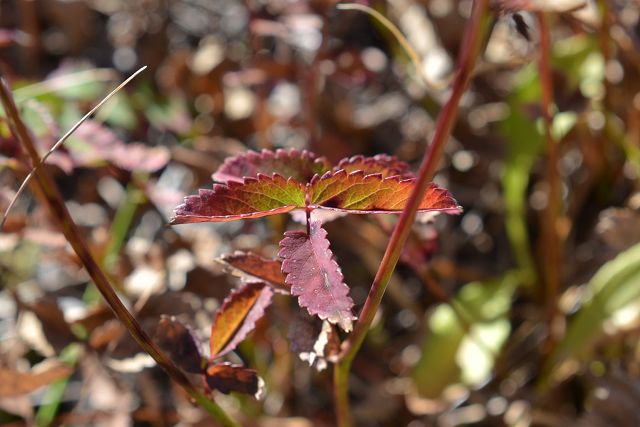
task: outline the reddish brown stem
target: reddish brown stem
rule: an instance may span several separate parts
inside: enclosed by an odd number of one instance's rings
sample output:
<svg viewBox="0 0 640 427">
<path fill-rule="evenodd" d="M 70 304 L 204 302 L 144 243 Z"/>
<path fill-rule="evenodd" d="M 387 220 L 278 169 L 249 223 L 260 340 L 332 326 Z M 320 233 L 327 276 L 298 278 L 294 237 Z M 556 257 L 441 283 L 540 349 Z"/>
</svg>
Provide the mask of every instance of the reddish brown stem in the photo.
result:
<svg viewBox="0 0 640 427">
<path fill-rule="evenodd" d="M 560 277 L 560 267 L 561 243 L 558 232 L 558 227 L 561 203 L 560 187 L 561 183 L 557 166 L 558 162 L 558 144 L 552 134 L 553 106 L 553 85 L 550 62 L 551 52 L 550 32 L 548 20 L 548 15 L 544 12 L 538 12 L 537 17 L 540 30 L 540 42 L 538 66 L 541 86 L 541 107 L 547 151 L 547 168 L 548 202 L 547 207 L 542 217 L 543 221 L 542 227 L 543 233 L 541 250 L 544 261 L 543 269 L 545 281 L 545 301 L 547 309 L 550 332 L 550 346 L 554 340 L 553 327 L 557 312 L 557 299 Z"/>
<path fill-rule="evenodd" d="M 479 0 L 474 3 L 473 12 L 464 34 L 458 61 L 458 68 L 454 79 L 451 96 L 439 114 L 432 142 L 423 159 L 413 191 L 398 221 L 372 284 L 369 294 L 353 331 L 343 344 L 339 362 L 334 367 L 334 393 L 336 404 L 336 417 L 340 427 L 352 426 L 348 400 L 348 377 L 351 364 L 361 346 L 373 320 L 412 226 L 422 196 L 434 174 L 457 117 L 460 100 L 468 85 L 484 40 L 487 26 L 487 16 L 488 0 Z"/>
</svg>

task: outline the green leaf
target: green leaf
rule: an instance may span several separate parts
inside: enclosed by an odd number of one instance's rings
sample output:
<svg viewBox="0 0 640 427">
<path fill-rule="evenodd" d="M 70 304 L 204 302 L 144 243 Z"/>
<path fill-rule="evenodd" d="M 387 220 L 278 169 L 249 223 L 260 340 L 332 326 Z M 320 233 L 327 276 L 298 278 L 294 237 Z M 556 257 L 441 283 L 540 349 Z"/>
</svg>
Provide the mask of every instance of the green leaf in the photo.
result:
<svg viewBox="0 0 640 427">
<path fill-rule="evenodd" d="M 507 273 L 502 278 L 485 282 L 473 282 L 465 285 L 450 303 L 439 305 L 428 318 L 428 332 L 422 348 L 422 356 L 413 373 L 413 378 L 419 392 L 423 396 L 429 398 L 438 398 L 446 387 L 452 384 L 461 383 L 473 386 L 483 383 L 490 375 L 496 356 L 509 334 L 510 330 L 509 313 L 512 295 L 518 281 L 515 273 Z"/>
<path fill-rule="evenodd" d="M 257 178 L 245 178 L 242 183 L 232 181 L 227 184 L 215 184 L 212 190 L 204 189 L 200 190 L 198 195 L 189 196 L 185 199 L 184 203 L 176 208 L 174 217 L 170 223 L 175 224 L 201 222 L 218 222 L 250 218 L 256 218 L 290 211 L 305 205 L 305 189 L 303 185 L 291 179 L 287 180 L 279 175 L 268 176 L 259 174 Z"/>
<path fill-rule="evenodd" d="M 587 285 L 588 298 L 570 322 L 565 337 L 559 342 L 552 360 L 556 363 L 570 357 L 583 357 L 589 353 L 595 340 L 603 334 L 603 325 L 606 320 L 612 318 L 617 312 L 635 304 L 640 304 L 640 243 L 621 253 L 617 257 L 603 265 L 596 273 Z"/>
</svg>

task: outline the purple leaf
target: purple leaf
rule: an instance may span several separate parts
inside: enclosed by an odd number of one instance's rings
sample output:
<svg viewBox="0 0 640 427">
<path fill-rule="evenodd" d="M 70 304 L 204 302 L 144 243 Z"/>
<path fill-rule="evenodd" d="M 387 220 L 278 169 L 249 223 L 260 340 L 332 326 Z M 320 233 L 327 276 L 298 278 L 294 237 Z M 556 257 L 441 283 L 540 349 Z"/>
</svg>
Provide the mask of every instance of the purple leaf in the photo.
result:
<svg viewBox="0 0 640 427">
<path fill-rule="evenodd" d="M 351 311 L 354 304 L 349 294 L 349 287 L 344 283 L 342 273 L 329 248 L 329 242 L 326 237 L 327 233 L 318 221 L 312 221 L 310 225 L 310 234 L 300 231 L 290 231 L 285 233 L 285 237 L 280 243 L 280 250 L 278 255 L 283 258 L 282 271 L 287 274 L 286 283 L 291 285 L 291 294 L 298 297 L 299 306 L 306 308 L 311 315 L 315 315 L 332 323 L 337 324 L 344 330 L 348 332 L 352 329 L 352 323 L 355 318 Z"/>
</svg>

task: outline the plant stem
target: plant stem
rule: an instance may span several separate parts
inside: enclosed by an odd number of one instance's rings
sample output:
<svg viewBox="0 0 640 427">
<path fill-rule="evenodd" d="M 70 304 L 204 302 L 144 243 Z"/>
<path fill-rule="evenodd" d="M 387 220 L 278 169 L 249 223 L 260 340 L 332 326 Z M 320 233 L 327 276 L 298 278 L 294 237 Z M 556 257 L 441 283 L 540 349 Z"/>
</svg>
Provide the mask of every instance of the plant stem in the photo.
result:
<svg viewBox="0 0 640 427">
<path fill-rule="evenodd" d="M 557 298 L 560 276 L 560 262 L 561 244 L 558 232 L 558 220 L 560 212 L 560 179 L 557 166 L 558 160 L 558 144 L 552 133 L 553 86 L 550 63 L 550 32 L 548 20 L 548 15 L 544 12 L 538 12 L 537 16 L 540 33 L 540 42 L 538 66 L 541 85 L 541 107 L 547 151 L 547 170 L 548 200 L 547 207 L 543 215 L 543 223 L 542 227 L 543 233 L 541 250 L 545 260 L 543 268 L 546 286 L 544 300 L 547 306 L 547 311 L 549 326 L 549 339 L 547 344 L 551 345 L 555 341 L 553 324 L 557 314 Z M 550 348 L 545 349 L 550 352 Z"/>
<path fill-rule="evenodd" d="M 433 140 L 423 159 L 413 191 L 405 207 L 393 232 L 363 308 L 353 331 L 343 343 L 339 360 L 334 368 L 334 395 L 336 399 L 336 413 L 338 427 L 348 427 L 352 425 L 348 399 L 348 377 L 351 364 L 362 344 L 380 304 L 390 278 L 396 265 L 405 242 L 410 232 L 422 196 L 434 174 L 456 119 L 460 100 L 468 85 L 484 40 L 488 22 L 487 9 L 489 0 L 475 0 L 470 21 L 465 30 L 458 60 L 458 67 L 453 83 L 451 96 L 439 114 Z"/>
<path fill-rule="evenodd" d="M 101 268 L 92 255 L 82 236 L 82 234 L 74 222 L 65 204 L 58 187 L 46 168 L 39 167 L 41 160 L 36 150 L 33 136 L 25 124 L 17 108 L 10 90 L 3 77 L 0 75 L 0 99 L 8 118 L 12 132 L 21 143 L 29 154 L 34 167 L 36 181 L 43 193 L 52 217 L 59 221 L 63 234 L 72 247 L 100 292 L 116 315 L 139 345 L 166 371 L 168 375 L 186 391 L 189 395 L 206 409 L 212 417 L 226 427 L 238 427 L 237 423 L 232 419 L 217 405 L 211 401 L 194 387 L 183 372 L 159 349 L 120 300 Z"/>
</svg>

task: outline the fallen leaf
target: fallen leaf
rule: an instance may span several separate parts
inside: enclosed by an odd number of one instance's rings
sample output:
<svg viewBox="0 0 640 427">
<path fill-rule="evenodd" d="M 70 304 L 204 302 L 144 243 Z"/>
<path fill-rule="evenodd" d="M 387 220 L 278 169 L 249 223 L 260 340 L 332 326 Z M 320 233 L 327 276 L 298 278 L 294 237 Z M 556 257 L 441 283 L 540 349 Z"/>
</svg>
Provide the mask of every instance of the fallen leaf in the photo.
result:
<svg viewBox="0 0 640 427">
<path fill-rule="evenodd" d="M 24 395 L 56 381 L 66 378 L 73 372 L 72 368 L 66 365 L 57 363 L 48 363 L 40 369 L 35 369 L 30 372 L 20 372 L 5 368 L 0 368 L 0 397 L 8 397 Z"/>
</svg>

